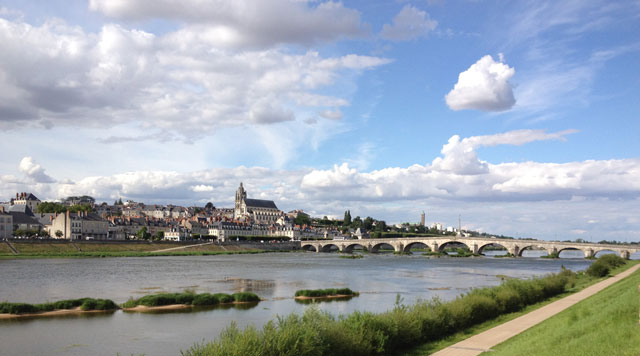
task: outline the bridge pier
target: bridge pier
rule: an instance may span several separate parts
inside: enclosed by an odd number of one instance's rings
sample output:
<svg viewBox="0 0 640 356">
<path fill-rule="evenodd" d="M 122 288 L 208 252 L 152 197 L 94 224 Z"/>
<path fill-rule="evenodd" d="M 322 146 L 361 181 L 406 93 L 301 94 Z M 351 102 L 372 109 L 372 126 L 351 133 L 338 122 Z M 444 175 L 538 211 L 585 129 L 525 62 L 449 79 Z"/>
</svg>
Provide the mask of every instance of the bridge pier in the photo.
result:
<svg viewBox="0 0 640 356">
<path fill-rule="evenodd" d="M 479 254 L 479 249 L 478 244 L 475 244 L 474 242 L 472 249 L 473 254 L 477 254 L 475 255 Z"/>
<path fill-rule="evenodd" d="M 393 245 L 395 253 L 402 253 L 404 250 L 404 245 L 401 243 L 397 243 Z"/>
<path fill-rule="evenodd" d="M 513 256 L 519 256 L 520 251 L 519 246 L 515 245 L 513 247 L 509 248 L 507 248 L 508 253 L 512 255 Z"/>
<path fill-rule="evenodd" d="M 316 253 L 320 253 L 322 250 L 323 246 L 322 244 L 318 244 L 316 248 Z"/>
<path fill-rule="evenodd" d="M 586 249 L 582 251 L 584 252 L 585 258 L 591 258 L 595 257 L 596 252 L 592 249 Z"/>
<path fill-rule="evenodd" d="M 439 248 L 438 243 L 434 242 L 433 243 L 431 247 L 432 251 L 434 252 L 438 252 L 439 250 Z"/>
<path fill-rule="evenodd" d="M 557 253 L 558 251 L 556 247 L 551 248 L 547 249 L 547 252 L 549 256 L 550 256 Z"/>
<path fill-rule="evenodd" d="M 629 251 L 625 250 L 621 251 L 620 252 L 620 257 L 622 257 L 622 258 L 627 260 L 631 258 L 630 257 L 631 253 Z"/>
</svg>

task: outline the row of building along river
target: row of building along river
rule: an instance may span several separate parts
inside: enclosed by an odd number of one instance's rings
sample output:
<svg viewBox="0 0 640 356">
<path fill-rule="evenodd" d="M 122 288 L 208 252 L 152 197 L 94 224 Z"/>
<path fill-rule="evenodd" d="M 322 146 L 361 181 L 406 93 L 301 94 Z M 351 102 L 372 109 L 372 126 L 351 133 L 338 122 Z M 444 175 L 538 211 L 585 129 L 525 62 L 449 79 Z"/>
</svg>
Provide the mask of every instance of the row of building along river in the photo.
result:
<svg viewBox="0 0 640 356">
<path fill-rule="evenodd" d="M 337 301 L 315 304 L 321 309 L 334 314 L 347 313 L 357 310 L 381 312 L 393 307 L 398 294 L 406 304 L 438 296 L 446 301 L 474 287 L 497 285 L 504 276 L 523 278 L 561 271 L 562 266 L 574 270 L 586 269 L 591 261 L 583 259 L 581 252 L 578 258 L 540 259 L 541 251 L 527 251 L 529 257 L 509 258 L 475 257 L 471 258 L 429 258 L 417 253 L 409 256 L 388 254 L 368 254 L 360 259 L 346 259 L 335 253 L 272 253 L 253 255 L 198 256 L 123 258 L 0 260 L 0 301 L 36 303 L 83 297 L 107 298 L 121 304 L 131 297 L 162 292 L 180 292 L 191 289 L 196 292 L 229 293 L 250 290 L 265 300 L 249 308 L 228 307 L 195 312 L 175 312 L 162 314 L 117 312 L 105 314 L 12 320 L 0 320 L 0 355 L 139 355 L 178 355 L 195 343 L 215 339 L 233 320 L 241 327 L 251 324 L 259 326 L 279 315 L 302 312 L 310 305 L 298 303 L 292 298 L 296 290 L 338 287 L 347 287 L 360 292 L 360 296 L 347 301 Z"/>
</svg>

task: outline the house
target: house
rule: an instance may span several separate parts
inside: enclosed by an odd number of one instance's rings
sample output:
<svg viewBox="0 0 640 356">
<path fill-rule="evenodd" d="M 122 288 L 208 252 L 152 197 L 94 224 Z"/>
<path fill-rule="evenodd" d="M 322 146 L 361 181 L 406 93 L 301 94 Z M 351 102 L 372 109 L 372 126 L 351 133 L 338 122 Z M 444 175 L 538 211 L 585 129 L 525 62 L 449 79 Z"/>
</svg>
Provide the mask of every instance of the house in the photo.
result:
<svg viewBox="0 0 640 356">
<path fill-rule="evenodd" d="M 50 230 L 51 237 L 56 238 L 75 240 L 83 240 L 87 239 L 106 240 L 109 236 L 109 225 L 108 221 L 103 219 L 96 214 L 83 212 L 71 213 L 67 210 L 66 214 L 59 214 L 53 219 Z"/>
<path fill-rule="evenodd" d="M 11 214 L 5 212 L 3 207 L 0 206 L 0 239 L 8 239 L 13 237 L 13 218 Z"/>
<path fill-rule="evenodd" d="M 31 211 L 33 212 L 37 211 L 37 207 L 41 202 L 38 198 L 31 193 L 21 192 L 23 193 L 16 193 L 16 198 L 11 199 L 11 205 L 24 205 L 28 206 Z"/>
<path fill-rule="evenodd" d="M 164 240 L 175 241 L 185 241 L 189 239 L 191 239 L 191 235 L 186 229 L 178 227 L 174 228 L 169 231 L 164 232 Z"/>
</svg>

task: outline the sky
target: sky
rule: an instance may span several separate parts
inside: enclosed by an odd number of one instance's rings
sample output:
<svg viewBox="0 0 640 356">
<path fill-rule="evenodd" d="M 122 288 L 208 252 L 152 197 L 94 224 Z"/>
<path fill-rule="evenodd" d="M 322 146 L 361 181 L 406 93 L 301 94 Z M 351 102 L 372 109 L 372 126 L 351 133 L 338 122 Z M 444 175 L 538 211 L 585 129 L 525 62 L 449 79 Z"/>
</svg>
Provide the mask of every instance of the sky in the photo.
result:
<svg viewBox="0 0 640 356">
<path fill-rule="evenodd" d="M 281 210 L 301 209 L 315 216 L 341 217 L 348 208 L 353 216 L 371 216 L 391 223 L 418 222 L 423 210 L 427 221 L 456 226 L 460 217 L 464 228 L 504 235 L 548 239 L 640 241 L 640 1 L 436 1 L 210 0 L 0 0 L 0 201 L 8 200 L 18 192 L 31 192 L 44 201 L 85 194 L 110 203 L 117 199 L 164 204 L 232 206 L 236 187 L 243 182 L 251 198 L 274 200 Z"/>
</svg>

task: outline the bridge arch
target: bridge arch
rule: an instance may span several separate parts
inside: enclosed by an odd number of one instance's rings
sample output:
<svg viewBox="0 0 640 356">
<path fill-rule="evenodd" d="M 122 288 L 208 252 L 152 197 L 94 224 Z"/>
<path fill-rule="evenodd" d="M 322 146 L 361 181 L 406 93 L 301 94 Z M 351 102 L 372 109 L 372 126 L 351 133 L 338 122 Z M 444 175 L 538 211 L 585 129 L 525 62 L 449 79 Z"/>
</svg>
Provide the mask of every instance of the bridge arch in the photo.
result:
<svg viewBox="0 0 640 356">
<path fill-rule="evenodd" d="M 337 245 L 332 243 L 328 243 L 324 245 L 322 245 L 321 250 L 321 252 L 333 252 L 340 251 L 340 247 Z"/>
<path fill-rule="evenodd" d="M 301 249 L 305 251 L 316 252 L 318 252 L 317 248 L 314 245 L 310 244 L 305 244 L 301 246 Z"/>
<path fill-rule="evenodd" d="M 393 251 L 396 251 L 396 248 L 391 243 L 387 242 L 382 242 L 372 246 L 371 251 L 373 253 L 379 253 L 381 249 L 388 249 L 389 246 Z"/>
<path fill-rule="evenodd" d="M 548 253 L 547 249 L 539 245 L 536 245 L 532 244 L 530 245 L 526 245 L 522 247 L 518 253 L 519 258 L 520 257 L 527 257 L 523 255 L 525 251 L 540 251 L 544 253 L 542 256 L 549 254 Z M 537 257 L 541 257 L 539 256 L 534 256 Z M 531 257 L 533 256 L 528 256 Z"/>
<path fill-rule="evenodd" d="M 425 248 L 429 250 L 430 251 L 432 251 L 432 249 L 428 244 L 427 242 L 421 242 L 417 241 L 408 244 L 404 247 L 403 252 L 407 253 L 411 252 L 411 249 L 414 248 Z"/>
<path fill-rule="evenodd" d="M 499 247 L 503 248 L 497 250 L 504 250 L 505 254 L 505 255 L 509 253 L 509 250 L 506 245 L 505 247 L 504 245 L 499 243 L 491 242 L 492 243 L 487 243 L 480 246 L 478 249 L 477 253 L 480 254 L 484 255 L 484 252 L 486 248 Z"/>
<path fill-rule="evenodd" d="M 598 258 L 603 256 L 607 254 L 614 254 L 619 255 L 619 253 L 613 250 L 609 249 L 602 249 L 595 252 L 594 257 Z"/>
<path fill-rule="evenodd" d="M 363 244 L 359 243 L 350 243 L 352 244 L 345 245 L 343 250 L 347 253 L 352 253 L 356 247 L 361 247 L 363 252 L 366 251 L 367 251 L 367 246 Z"/>
<path fill-rule="evenodd" d="M 584 258 L 589 256 L 589 251 L 586 251 L 580 248 L 574 247 L 565 247 L 563 248 L 559 248 L 557 251 L 559 259 L 560 258 Z M 568 252 L 571 251 L 577 251 L 582 253 L 582 256 L 571 256 L 572 252 Z M 563 252 L 565 252 L 564 256 Z"/>
<path fill-rule="evenodd" d="M 446 241 L 441 243 L 438 247 L 439 252 L 444 252 L 446 248 L 451 247 L 460 247 L 460 245 L 462 245 L 472 252 L 473 252 L 472 247 L 465 243 L 460 241 L 454 240 L 450 240 L 452 241 Z"/>
</svg>

